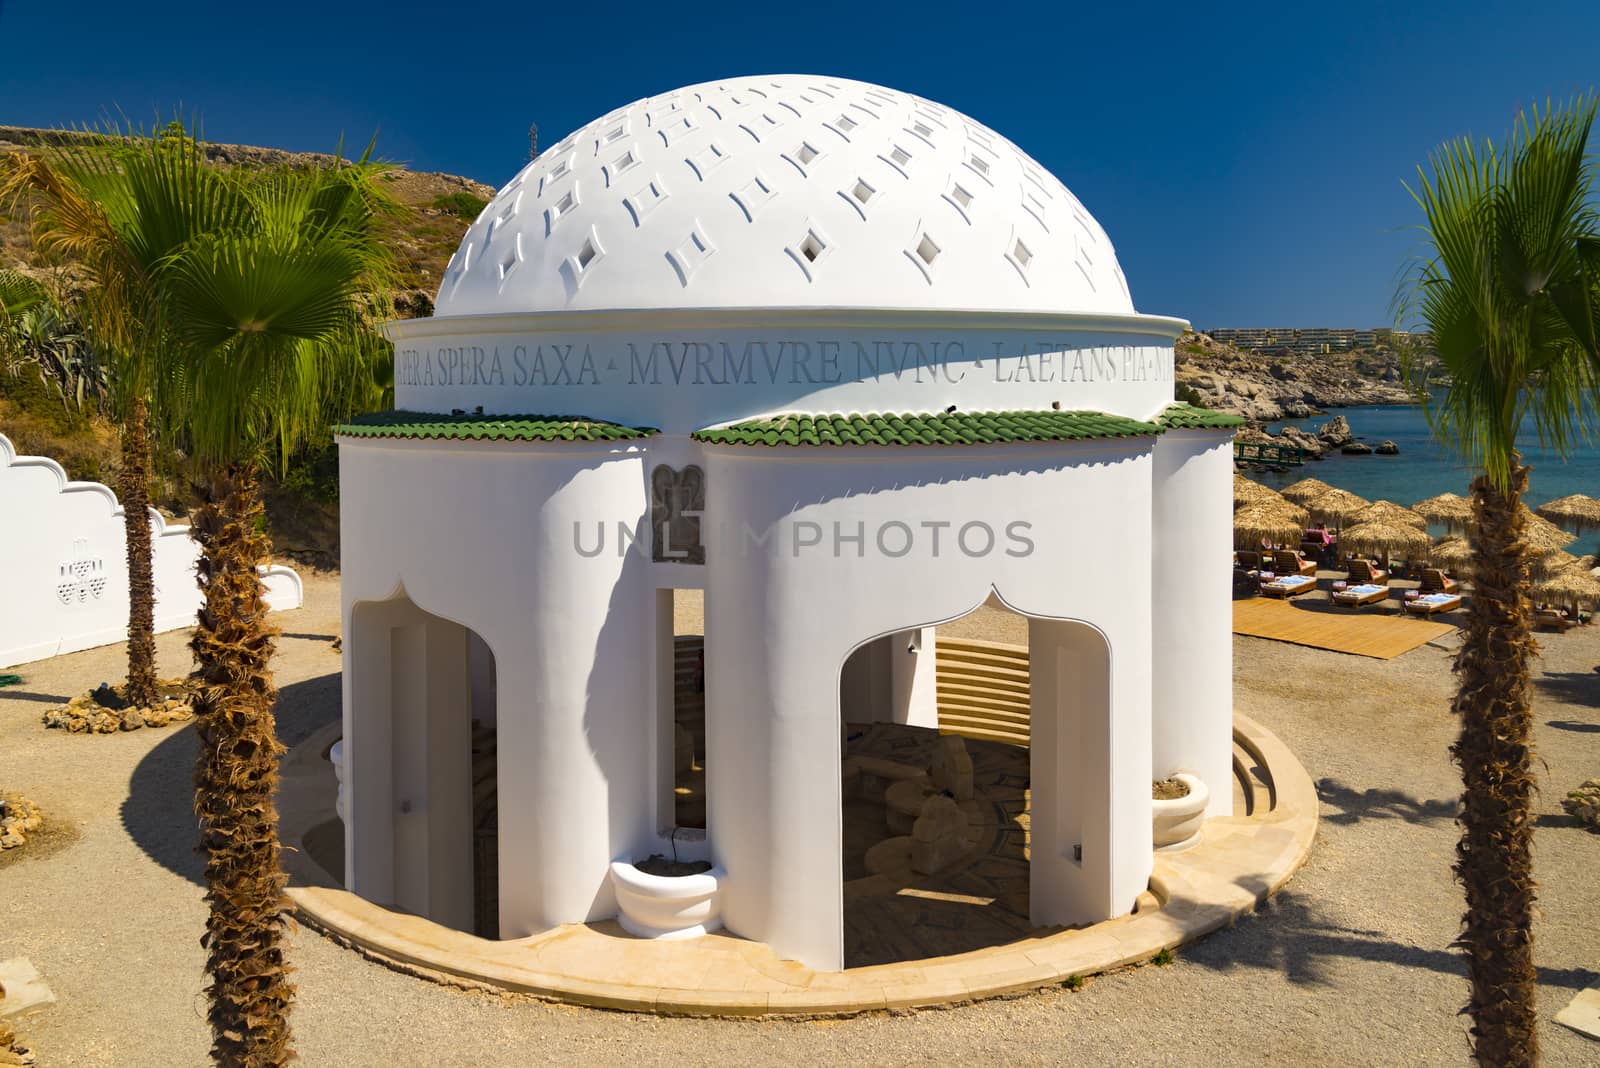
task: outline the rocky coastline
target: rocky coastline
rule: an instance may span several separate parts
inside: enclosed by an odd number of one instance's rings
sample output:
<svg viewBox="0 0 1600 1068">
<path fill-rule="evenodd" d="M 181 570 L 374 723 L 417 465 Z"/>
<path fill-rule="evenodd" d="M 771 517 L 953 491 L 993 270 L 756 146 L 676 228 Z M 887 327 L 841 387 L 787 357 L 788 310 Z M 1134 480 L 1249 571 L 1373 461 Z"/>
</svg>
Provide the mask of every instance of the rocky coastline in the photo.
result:
<svg viewBox="0 0 1600 1068">
<path fill-rule="evenodd" d="M 1323 414 L 1326 409 L 1366 405 L 1410 405 L 1416 398 L 1405 382 L 1399 354 L 1385 349 L 1314 355 L 1267 355 L 1240 350 L 1198 333 L 1186 333 L 1175 343 L 1175 378 L 1183 398 L 1204 407 L 1241 416 L 1256 424 Z"/>
</svg>

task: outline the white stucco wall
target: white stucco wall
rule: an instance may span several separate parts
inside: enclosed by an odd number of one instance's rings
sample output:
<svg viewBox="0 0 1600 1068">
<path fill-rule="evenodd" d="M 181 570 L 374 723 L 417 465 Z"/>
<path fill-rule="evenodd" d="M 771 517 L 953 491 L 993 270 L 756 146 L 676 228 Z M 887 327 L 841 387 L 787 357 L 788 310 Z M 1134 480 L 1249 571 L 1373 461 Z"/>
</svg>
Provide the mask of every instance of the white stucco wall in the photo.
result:
<svg viewBox="0 0 1600 1068">
<path fill-rule="evenodd" d="M 60 465 L 46 457 L 18 455 L 9 439 L 0 434 L 0 591 L 0 668 L 126 639 L 129 602 L 124 512 L 113 491 L 103 484 L 69 481 Z M 199 551 L 186 526 L 169 527 L 157 512 L 150 510 L 156 602 L 154 627 L 158 632 L 191 626 L 202 599 L 193 573 Z M 263 570 L 268 606 L 276 611 L 301 605 L 301 581 L 292 569 L 278 565 Z"/>
<path fill-rule="evenodd" d="M 383 777 L 390 747 L 385 694 L 356 684 L 360 604 L 405 596 L 425 611 L 471 628 L 493 652 L 497 699 L 500 936 L 510 939 L 559 924 L 611 917 L 616 907 L 607 879 L 608 864 L 655 846 L 653 572 L 638 552 L 616 553 L 615 522 L 638 528 L 649 507 L 641 452 L 580 444 L 342 440 L 341 444 L 342 597 L 345 632 L 345 727 L 348 794 L 347 873 L 352 889 L 380 900 L 387 887 L 364 858 L 388 825 L 381 808 L 396 801 L 389 791 L 364 787 L 364 777 Z M 588 548 L 601 521 L 607 524 L 607 550 L 586 558 L 573 547 L 574 527 L 581 527 Z"/>
<path fill-rule="evenodd" d="M 1230 815 L 1232 806 L 1232 713 L 1231 542 L 1233 453 L 1231 432 L 1174 429 L 1159 437 L 1154 450 L 1153 543 L 1153 778 L 1162 779 L 1182 770 L 1199 776 L 1210 789 L 1209 816 Z"/>
<path fill-rule="evenodd" d="M 413 320 L 389 325 L 396 348 L 396 407 L 402 410 L 573 413 L 685 435 L 697 429 L 774 412 L 939 411 L 953 404 L 966 411 L 1063 408 L 1097 410 L 1140 419 L 1152 417 L 1173 399 L 1173 339 L 1186 325 L 1178 320 L 1144 316 L 1000 315 L 992 313 L 899 313 L 820 309 L 804 313 L 733 309 L 725 310 L 497 315 Z"/>
<path fill-rule="evenodd" d="M 1068 842 L 1079 827 L 1062 822 L 1055 840 L 1035 839 L 1035 920 L 1079 923 L 1127 912 L 1147 882 L 1150 869 L 1150 440 L 1128 443 L 1065 443 L 1049 447 L 992 447 L 981 449 L 707 448 L 709 530 L 718 538 L 707 570 L 708 832 L 716 858 L 729 872 L 723 911 L 728 928 L 818 969 L 843 966 L 838 706 L 841 668 L 852 649 L 867 639 L 965 615 L 994 592 L 1021 614 L 1086 624 L 1071 629 L 1104 637 L 1072 648 L 1100 648 L 1110 692 L 1111 711 L 1073 694 L 1085 714 L 1101 716 L 1094 731 L 1075 717 L 1050 766 L 1034 763 L 1033 796 L 1053 804 L 1052 785 L 1090 777 L 1088 766 L 1100 762 L 1100 793 L 1075 795 L 1115 813 L 1099 812 L 1105 834 Z M 970 554 L 960 547 L 959 530 L 975 520 L 989 524 L 997 538 L 992 551 Z M 898 540 L 899 522 L 922 537 L 904 556 L 888 556 L 875 544 L 878 530 Z M 1069 878 L 1086 885 L 1071 893 L 1040 893 L 1040 881 Z M 1040 853 L 1070 857 L 1073 844 L 1084 845 L 1084 861 L 1056 864 Z M 865 544 L 833 546 L 835 523 L 846 539 L 864 529 Z M 1006 536 L 1011 523 L 1024 524 L 1030 549 Z M 926 524 L 945 524 L 937 557 Z M 746 529 L 769 539 L 764 549 L 747 549 Z M 1097 818 L 1079 805 L 1068 805 L 1083 821 Z M 986 539 L 973 532 L 967 548 L 978 549 Z"/>
</svg>

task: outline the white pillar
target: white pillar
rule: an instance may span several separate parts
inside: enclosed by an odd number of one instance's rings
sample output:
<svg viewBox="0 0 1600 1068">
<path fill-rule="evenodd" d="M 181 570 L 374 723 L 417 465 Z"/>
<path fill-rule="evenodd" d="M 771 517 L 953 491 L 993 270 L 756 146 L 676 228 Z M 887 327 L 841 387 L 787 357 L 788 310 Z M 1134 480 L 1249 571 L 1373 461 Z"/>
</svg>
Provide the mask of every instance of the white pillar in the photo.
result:
<svg viewBox="0 0 1600 1068">
<path fill-rule="evenodd" d="M 1158 438 L 1154 451 L 1152 511 L 1153 583 L 1152 779 L 1161 779 L 1183 770 L 1204 780 L 1211 793 L 1207 816 L 1232 814 L 1232 658 L 1231 607 L 1232 458 L 1231 435 L 1215 431 L 1172 430 Z"/>
<path fill-rule="evenodd" d="M 1136 668 L 1119 666 L 1101 634 L 1083 624 L 1030 619 L 1031 713 L 1030 777 L 1031 787 L 1030 919 L 1035 925 L 1090 924 L 1128 913 L 1148 881 L 1152 863 L 1150 789 L 1143 771 L 1148 762 L 1148 734 L 1140 721 L 1145 703 Z"/>
<path fill-rule="evenodd" d="M 936 664 L 936 628 L 929 626 L 896 633 L 890 637 L 891 655 L 893 722 L 934 729 L 938 728 Z"/>
</svg>

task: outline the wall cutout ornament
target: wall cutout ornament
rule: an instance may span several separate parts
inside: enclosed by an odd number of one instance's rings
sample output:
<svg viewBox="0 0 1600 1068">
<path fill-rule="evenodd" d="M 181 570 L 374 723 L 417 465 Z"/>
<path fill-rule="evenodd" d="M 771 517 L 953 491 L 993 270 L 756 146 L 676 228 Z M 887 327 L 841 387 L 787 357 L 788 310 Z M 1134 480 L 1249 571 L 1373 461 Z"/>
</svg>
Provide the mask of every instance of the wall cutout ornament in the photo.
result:
<svg viewBox="0 0 1600 1068">
<path fill-rule="evenodd" d="M 705 550 L 701 537 L 701 516 L 705 507 L 705 480 L 703 470 L 697 465 L 689 465 L 679 471 L 665 464 L 654 466 L 651 476 L 652 559 L 657 562 L 675 562 L 701 565 L 705 564 Z"/>
<path fill-rule="evenodd" d="M 87 539 L 75 539 L 73 543 L 73 559 L 58 564 L 58 581 L 55 594 L 63 605 L 85 604 L 91 599 L 100 600 L 107 582 L 103 558 L 89 556 Z"/>
</svg>

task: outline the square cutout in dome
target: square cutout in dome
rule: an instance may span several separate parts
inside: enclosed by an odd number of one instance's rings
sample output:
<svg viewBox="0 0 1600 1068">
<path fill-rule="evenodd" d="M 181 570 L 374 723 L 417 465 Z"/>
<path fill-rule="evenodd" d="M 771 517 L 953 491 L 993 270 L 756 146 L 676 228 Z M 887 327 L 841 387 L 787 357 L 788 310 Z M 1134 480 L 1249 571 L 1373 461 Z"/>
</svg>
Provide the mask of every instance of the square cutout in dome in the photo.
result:
<svg viewBox="0 0 1600 1068">
<path fill-rule="evenodd" d="M 1021 189 L 1021 205 L 1035 220 L 1046 233 L 1050 233 L 1050 227 L 1047 221 L 1047 207 L 1041 199 L 1035 195 L 1024 185 Z"/>
<path fill-rule="evenodd" d="M 715 253 L 716 249 L 699 225 L 697 221 L 686 239 L 665 255 L 677 275 L 682 285 L 687 288 L 696 272 Z"/>
<path fill-rule="evenodd" d="M 943 195 L 944 199 L 954 207 L 966 223 L 971 224 L 970 208 L 975 199 L 975 195 L 958 181 L 952 180 L 948 189 Z"/>
<path fill-rule="evenodd" d="M 801 270 L 808 282 L 814 281 L 817 265 L 832 252 L 832 243 L 814 222 L 808 220 L 806 229 L 798 241 L 785 249 L 786 253 Z"/>
<path fill-rule="evenodd" d="M 867 217 L 867 206 L 881 194 L 877 188 L 863 178 L 858 177 L 853 184 L 840 191 L 839 195 L 860 215 L 864 221 Z"/>
<path fill-rule="evenodd" d="M 717 142 L 713 141 L 684 160 L 700 181 L 705 181 L 707 176 L 715 169 L 723 164 L 728 158 L 726 151 Z"/>
<path fill-rule="evenodd" d="M 595 271 L 597 266 L 605 256 L 605 250 L 595 229 L 592 225 L 575 253 L 565 258 L 560 265 L 559 271 L 568 290 L 569 295 L 574 294 Z"/>
<path fill-rule="evenodd" d="M 545 211 L 546 227 L 547 236 L 555 231 L 556 227 L 562 219 L 570 215 L 580 203 L 578 183 L 574 182 L 573 187 L 567 190 Z"/>
<path fill-rule="evenodd" d="M 934 271 L 942 253 L 941 246 L 925 231 L 921 231 L 915 244 L 911 247 L 905 250 L 905 254 L 919 270 L 927 282 L 932 283 L 934 279 Z"/>
<path fill-rule="evenodd" d="M 658 174 L 648 182 L 634 194 L 624 199 L 623 204 L 633 218 L 636 226 L 641 226 L 645 217 L 669 197 L 669 192 L 663 180 Z"/>
<path fill-rule="evenodd" d="M 1017 271 L 1024 284 L 1032 286 L 1029 274 L 1029 269 L 1035 256 L 1034 252 L 1022 237 L 1013 229 L 1008 245 L 1004 254 L 1005 258 Z"/>
<path fill-rule="evenodd" d="M 757 173 L 752 179 L 739 189 L 728 194 L 744 214 L 748 222 L 753 222 L 755 218 L 767 204 L 777 196 L 771 185 L 763 175 Z"/>
<path fill-rule="evenodd" d="M 498 265 L 498 281 L 502 284 L 523 260 L 521 242 L 523 236 L 519 233 L 512 236 L 512 240 L 507 243 L 507 247 L 500 255 Z"/>
<path fill-rule="evenodd" d="M 636 167 L 639 162 L 636 152 L 631 148 L 603 168 L 603 174 L 608 187 L 621 175 Z"/>
</svg>

